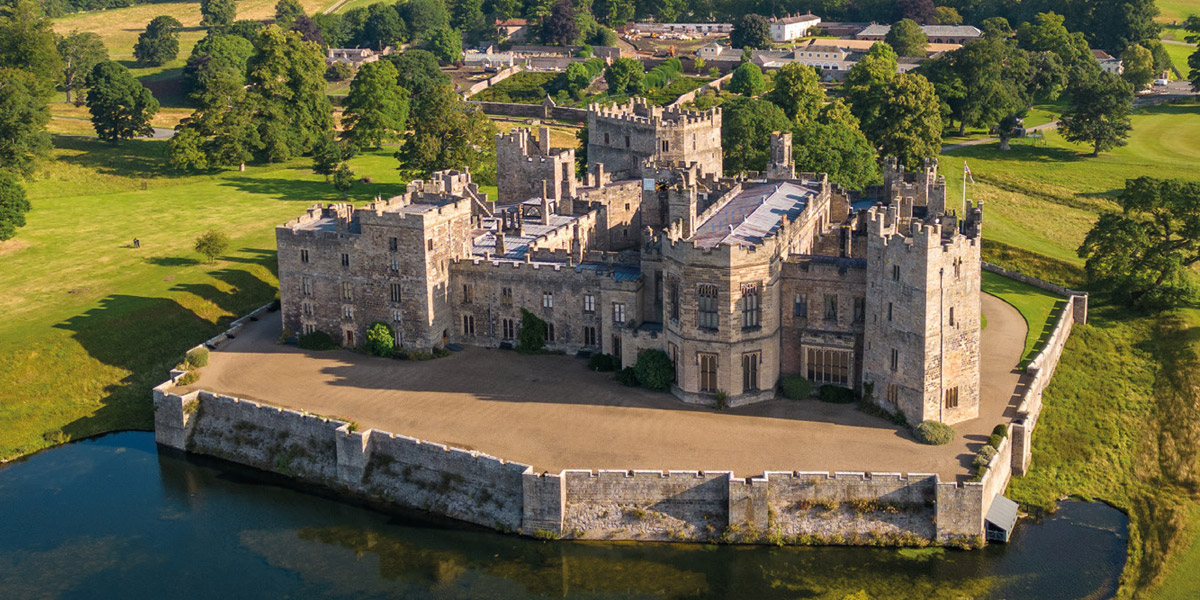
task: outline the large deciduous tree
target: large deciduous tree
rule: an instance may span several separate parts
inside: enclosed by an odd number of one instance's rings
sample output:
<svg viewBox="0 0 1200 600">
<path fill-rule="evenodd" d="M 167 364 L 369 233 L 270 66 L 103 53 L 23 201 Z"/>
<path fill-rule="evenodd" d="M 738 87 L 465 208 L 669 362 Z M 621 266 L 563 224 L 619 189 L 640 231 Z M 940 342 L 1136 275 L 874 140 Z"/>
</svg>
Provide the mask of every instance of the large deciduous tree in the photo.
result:
<svg viewBox="0 0 1200 600">
<path fill-rule="evenodd" d="M 306 14 L 303 7 L 298 0 L 279 0 L 275 5 L 275 23 L 285 29 L 290 29 L 299 17 Z"/>
<path fill-rule="evenodd" d="M 1131 86 L 1118 75 L 1105 72 L 1096 72 L 1090 75 L 1078 77 L 1067 89 L 1068 105 L 1059 121 L 1059 131 L 1067 141 L 1092 144 L 1093 148 L 1092 156 L 1096 156 L 1101 152 L 1124 144 L 1130 130 L 1133 94 Z"/>
<path fill-rule="evenodd" d="M 108 52 L 100 36 L 93 32 L 81 32 L 73 31 L 66 36 L 59 37 L 57 41 L 57 49 L 62 59 L 63 69 L 62 89 L 65 91 L 67 103 L 73 102 L 73 97 L 78 97 L 84 90 L 87 77 L 91 72 L 95 65 L 108 60 Z"/>
<path fill-rule="evenodd" d="M 40 6 L 32 0 L 12 0 L 0 9 L 0 68 L 14 68 L 26 71 L 34 75 L 39 83 L 39 94 L 50 95 L 63 78 L 63 68 L 50 20 L 43 17 Z"/>
<path fill-rule="evenodd" d="M 938 11 L 932 0 L 896 0 L 893 15 L 893 21 L 907 20 L 911 20 L 921 24 L 932 24 L 937 22 L 938 15 Z"/>
<path fill-rule="evenodd" d="M 1169 180 L 1141 177 L 1126 181 L 1125 188 L 1118 200 L 1123 212 L 1103 214 L 1078 249 L 1078 255 L 1086 260 L 1086 271 L 1092 283 L 1109 290 L 1130 305 L 1151 309 L 1166 308 L 1194 297 L 1191 269 L 1200 261 L 1200 183 L 1180 180 Z"/>
<path fill-rule="evenodd" d="M 177 57 L 179 48 L 177 32 L 183 26 L 176 18 L 166 15 L 156 17 L 149 22 L 144 32 L 140 34 L 134 48 L 134 57 L 141 63 L 153 66 L 163 65 Z"/>
<path fill-rule="evenodd" d="M 1024 52 L 1016 50 L 1005 40 L 993 37 L 986 37 L 972 41 L 939 59 L 928 62 L 921 68 L 921 74 L 929 79 L 943 104 L 945 113 L 950 119 L 959 121 L 959 135 L 964 135 L 968 126 L 990 128 L 996 126 L 1001 119 L 1023 109 L 1027 103 L 1026 93 L 1031 75 L 1031 68 Z"/>
<path fill-rule="evenodd" d="M 109 61 L 96 65 L 87 81 L 88 91 L 86 101 L 94 128 L 99 138 L 106 141 L 113 142 L 140 136 L 152 135 L 153 131 L 150 121 L 159 108 L 159 103 L 147 89 L 123 66 L 115 62 Z"/>
<path fill-rule="evenodd" d="M 237 9 L 236 0 L 200 0 L 201 25 L 209 27 L 230 25 L 235 21 Z"/>
<path fill-rule="evenodd" d="M 858 120 L 862 131 L 881 156 L 895 156 L 909 168 L 917 168 L 925 158 L 936 156 L 940 153 L 942 122 L 940 104 L 933 87 L 925 77 L 914 73 L 897 74 L 897 57 L 888 44 L 876 44 L 847 74 L 843 89 L 851 111 Z"/>
<path fill-rule="evenodd" d="M 14 175 L 0 170 L 0 241 L 8 240 L 15 236 L 17 228 L 22 227 L 26 224 L 25 214 L 31 209 L 31 205 L 26 196 L 24 189 Z"/>
<path fill-rule="evenodd" d="M 496 130 L 490 119 L 476 108 L 464 102 L 450 91 L 429 98 L 424 108 L 426 119 L 414 120 L 401 148 L 396 154 L 403 172 L 424 178 L 436 171 L 447 169 L 470 169 L 475 181 L 484 185 L 495 183 L 495 160 L 494 139 Z"/>
<path fill-rule="evenodd" d="M 550 14 L 542 20 L 541 37 L 544 43 L 555 45 L 572 45 L 579 35 L 579 28 L 576 22 L 575 8 L 570 0 L 559 0 L 551 7 Z"/>
<path fill-rule="evenodd" d="M 212 104 L 204 98 L 211 93 L 221 95 L 226 93 L 226 87 L 231 85 L 242 86 L 245 82 L 245 74 L 249 59 L 254 51 L 253 44 L 240 36 L 211 33 L 194 46 L 183 70 L 184 88 L 200 106 Z"/>
<path fill-rule="evenodd" d="M 247 79 L 247 99 L 255 109 L 254 121 L 261 144 L 257 155 L 268 162 L 282 161 L 309 152 L 319 137 L 332 127 L 332 106 L 325 92 L 326 84 L 323 77 L 325 68 L 324 55 L 316 44 L 304 42 L 296 32 L 284 32 L 272 24 L 259 33 L 255 54 L 248 60 Z"/>
<path fill-rule="evenodd" d="M 726 173 L 736 173 L 746 171 L 763 171 L 769 159 L 770 149 L 769 145 L 770 133 L 777 131 L 788 131 L 791 127 L 792 123 L 779 107 L 768 101 L 751 98 L 738 98 L 725 103 L 722 107 L 722 122 L 721 133 L 724 157 L 723 163 Z"/>
<path fill-rule="evenodd" d="M 642 63 L 635 58 L 623 57 L 615 59 L 607 68 L 604 75 L 610 94 L 636 94 L 642 92 L 645 75 Z"/>
<path fill-rule="evenodd" d="M 928 37 L 916 22 L 907 18 L 899 21 L 892 25 L 885 37 L 885 42 L 890 45 L 899 56 L 912 57 L 924 57 L 928 43 Z"/>
<path fill-rule="evenodd" d="M 770 47 L 772 43 L 769 22 L 763 17 L 756 14 L 747 14 L 734 22 L 730 37 L 731 47 L 740 48 L 753 48 L 758 49 Z"/>
<path fill-rule="evenodd" d="M 849 189 L 859 189 L 877 182 L 880 178 L 878 160 L 875 150 L 860 129 L 858 121 L 850 112 L 847 106 L 839 99 L 825 105 L 821 110 L 818 118 L 805 121 L 798 121 L 793 128 L 793 158 L 796 169 L 802 172 L 827 173 L 831 180 Z"/>
<path fill-rule="evenodd" d="M 398 75 L 394 65 L 386 60 L 362 65 L 351 84 L 342 119 L 343 137 L 359 148 L 377 148 L 386 142 L 394 140 L 405 131 L 409 108 L 409 94 L 397 82 Z"/>
<path fill-rule="evenodd" d="M 48 153 L 51 139 L 45 129 L 50 117 L 45 99 L 41 94 L 41 84 L 33 73 L 14 68 L 0 68 L 0 170 L 28 175 L 32 172 L 37 160 Z"/>
<path fill-rule="evenodd" d="M 1148 49 L 1136 44 L 1127 48 L 1120 56 L 1123 68 L 1122 76 L 1132 87 L 1136 91 L 1148 87 L 1155 77 L 1154 57 Z"/>
<path fill-rule="evenodd" d="M 797 63 L 790 63 L 775 71 L 773 89 L 767 94 L 766 99 L 779 106 L 791 121 L 806 121 L 815 119 L 825 98 L 825 92 L 820 86 L 816 69 Z"/>
<path fill-rule="evenodd" d="M 457 62 L 462 59 L 462 36 L 459 31 L 448 27 L 439 27 L 430 32 L 426 39 L 425 47 L 442 62 L 449 63 Z"/>
<path fill-rule="evenodd" d="M 760 66 L 747 62 L 741 64 L 735 69 L 727 87 L 728 91 L 750 97 L 759 96 L 766 88 L 766 81 Z"/>
</svg>

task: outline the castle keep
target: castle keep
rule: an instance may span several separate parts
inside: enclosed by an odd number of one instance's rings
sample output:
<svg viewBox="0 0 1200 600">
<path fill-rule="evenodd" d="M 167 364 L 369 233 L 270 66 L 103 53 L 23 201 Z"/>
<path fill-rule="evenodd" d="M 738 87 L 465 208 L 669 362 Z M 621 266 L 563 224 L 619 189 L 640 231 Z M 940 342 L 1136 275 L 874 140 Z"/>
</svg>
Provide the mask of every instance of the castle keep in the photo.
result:
<svg viewBox="0 0 1200 600">
<path fill-rule="evenodd" d="M 912 422 L 932 420 L 953 424 L 979 415 L 981 205 L 964 207 L 965 215 L 947 208 L 945 183 L 932 159 L 915 174 L 885 160 L 884 186 L 862 192 L 847 192 L 820 174 L 794 172 L 790 133 L 772 135 L 770 163 L 764 173 L 722 176 L 720 108 L 701 112 L 654 107 L 635 99 L 624 105 L 590 107 L 587 175 L 576 178 L 574 149 L 552 148 L 545 127 L 534 138 L 521 128 L 497 136 L 498 198 L 486 198 L 466 173 L 440 172 L 429 181 L 411 183 L 404 194 L 356 209 L 344 203 L 317 207 L 277 228 L 279 275 L 284 326 L 297 335 L 323 330 L 347 346 L 359 346 L 372 323 L 388 323 L 402 348 L 426 351 L 452 343 L 508 348 L 516 342 L 523 308 L 547 322 L 546 346 L 570 352 L 606 352 L 630 367 L 643 350 L 667 352 L 676 366 L 673 394 L 688 402 L 711 403 L 721 394 L 733 406 L 772 398 L 781 376 L 795 374 L 821 385 L 851 387 Z"/>
</svg>

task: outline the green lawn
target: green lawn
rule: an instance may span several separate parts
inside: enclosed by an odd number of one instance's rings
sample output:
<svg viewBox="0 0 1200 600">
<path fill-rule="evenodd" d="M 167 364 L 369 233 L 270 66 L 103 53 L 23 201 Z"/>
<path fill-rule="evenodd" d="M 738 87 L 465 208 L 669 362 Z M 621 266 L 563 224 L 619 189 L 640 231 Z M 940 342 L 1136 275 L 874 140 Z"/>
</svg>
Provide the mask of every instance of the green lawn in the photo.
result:
<svg viewBox="0 0 1200 600">
<path fill-rule="evenodd" d="M 1187 79 L 1190 73 L 1190 69 L 1188 65 L 1188 59 L 1191 54 L 1195 52 L 1196 46 L 1186 46 L 1178 44 L 1167 43 L 1162 45 L 1167 51 L 1171 59 L 1173 65 L 1179 72 L 1182 79 Z"/>
<path fill-rule="evenodd" d="M 28 187 L 34 209 L 15 239 L 0 245 L 0 308 L 7 316 L 0 325 L 0 388 L 5 392 L 0 407 L 0 459 L 34 451 L 58 441 L 115 429 L 150 428 L 150 388 L 160 382 L 183 351 L 219 331 L 225 323 L 276 296 L 274 226 L 298 215 L 312 203 L 339 199 L 333 188 L 311 172 L 306 161 L 185 177 L 163 176 L 162 141 L 125 142 L 115 147 L 90 139 L 57 137 L 54 158 Z M 358 175 L 370 177 L 374 183 L 356 185 L 350 196 L 359 201 L 401 193 L 405 188 L 389 150 L 363 154 L 350 163 Z M 231 250 L 213 265 L 202 264 L 191 247 L 197 234 L 211 227 L 232 236 Z M 141 239 L 141 249 L 130 247 L 134 237 Z"/>
<path fill-rule="evenodd" d="M 1023 368 L 1048 341 L 1058 315 L 1066 303 L 1065 299 L 1034 286 L 990 272 L 982 272 L 982 290 L 999 298 L 1010 304 L 1018 310 L 1026 321 L 1028 329 L 1025 349 L 1021 363 Z"/>
<path fill-rule="evenodd" d="M 1174 21 L 1182 22 L 1187 16 L 1191 15 L 1200 14 L 1200 0 L 1157 0 L 1156 3 L 1160 10 L 1159 21 L 1171 22 Z"/>
</svg>

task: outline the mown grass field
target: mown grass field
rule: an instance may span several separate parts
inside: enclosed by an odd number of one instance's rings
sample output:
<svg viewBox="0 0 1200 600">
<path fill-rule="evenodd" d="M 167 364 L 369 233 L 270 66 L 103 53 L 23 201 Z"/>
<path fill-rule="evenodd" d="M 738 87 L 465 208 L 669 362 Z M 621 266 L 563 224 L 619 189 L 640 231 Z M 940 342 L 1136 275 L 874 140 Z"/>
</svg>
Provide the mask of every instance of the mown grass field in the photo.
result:
<svg viewBox="0 0 1200 600">
<path fill-rule="evenodd" d="M 338 194 L 303 160 L 211 175 L 165 177 L 161 141 L 136 141 L 114 147 L 93 139 L 56 137 L 53 158 L 27 187 L 34 207 L 16 239 L 0 244 L 1 308 L 8 316 L 0 326 L 0 389 L 5 390 L 0 412 L 0 460 L 31 452 L 57 442 L 114 429 L 150 428 L 150 388 L 163 379 L 182 351 L 219 331 L 224 323 L 275 297 L 274 226 L 296 216 L 313 202 L 338 200 Z M 373 179 L 352 189 L 350 198 L 363 201 L 402 192 L 404 187 L 389 149 L 359 156 L 350 163 L 358 175 Z M 191 248 L 196 235 L 211 227 L 232 237 L 231 250 L 214 264 L 204 264 Z M 141 249 L 131 248 L 134 237 L 141 239 Z"/>
<path fill-rule="evenodd" d="M 1065 305 L 1065 299 L 1028 284 L 990 272 L 983 272 L 981 288 L 984 292 L 996 296 L 1015 307 L 1025 319 L 1028 328 L 1026 342 L 1021 364 L 1026 365 L 1048 340 L 1054 326 L 1057 314 Z"/>
</svg>

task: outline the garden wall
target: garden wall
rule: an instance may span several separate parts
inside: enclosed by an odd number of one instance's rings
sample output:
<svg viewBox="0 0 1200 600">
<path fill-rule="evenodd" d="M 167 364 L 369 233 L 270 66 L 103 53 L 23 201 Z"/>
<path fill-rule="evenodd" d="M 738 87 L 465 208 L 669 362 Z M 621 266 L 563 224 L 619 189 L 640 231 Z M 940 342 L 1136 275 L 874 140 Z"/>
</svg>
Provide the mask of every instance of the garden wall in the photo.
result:
<svg viewBox="0 0 1200 600">
<path fill-rule="evenodd" d="M 540 104 L 528 104 L 476 101 L 468 101 L 468 103 L 477 106 L 486 114 L 522 118 L 549 119 L 573 122 L 586 122 L 588 112 L 584 109 L 557 106 L 551 100 Z"/>
</svg>

